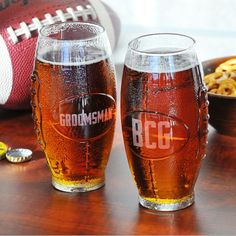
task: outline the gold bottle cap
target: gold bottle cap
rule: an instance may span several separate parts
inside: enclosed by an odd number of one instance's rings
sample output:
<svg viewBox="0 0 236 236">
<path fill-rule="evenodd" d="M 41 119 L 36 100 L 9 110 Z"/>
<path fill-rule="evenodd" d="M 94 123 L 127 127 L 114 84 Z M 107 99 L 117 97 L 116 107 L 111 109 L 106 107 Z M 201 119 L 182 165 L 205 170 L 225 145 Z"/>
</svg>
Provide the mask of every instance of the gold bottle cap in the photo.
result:
<svg viewBox="0 0 236 236">
<path fill-rule="evenodd" d="M 28 149 L 24 149 L 20 148 L 21 149 L 13 149 L 9 151 L 6 153 L 6 157 L 9 162 L 16 163 L 20 163 L 24 162 L 29 161 L 32 159 L 32 151 Z"/>
<path fill-rule="evenodd" d="M 6 155 L 5 157 L 7 151 L 8 151 L 9 148 L 8 147 L 5 143 L 1 142 L 0 143 L 0 160 L 1 160 L 5 159 Z"/>
</svg>

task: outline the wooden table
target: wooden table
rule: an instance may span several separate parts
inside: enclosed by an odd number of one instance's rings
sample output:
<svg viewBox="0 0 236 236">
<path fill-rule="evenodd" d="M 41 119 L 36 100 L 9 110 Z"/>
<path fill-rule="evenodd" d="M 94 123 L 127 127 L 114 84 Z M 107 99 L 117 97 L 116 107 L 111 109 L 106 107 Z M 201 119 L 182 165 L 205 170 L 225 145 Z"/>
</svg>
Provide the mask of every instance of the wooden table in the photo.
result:
<svg viewBox="0 0 236 236">
<path fill-rule="evenodd" d="M 52 188 L 49 171 L 43 153 L 37 144 L 32 125 L 31 114 L 27 112 L 0 112 L 0 140 L 6 142 L 13 148 L 20 147 L 30 148 L 34 152 L 32 162 L 17 164 L 11 164 L 5 160 L 0 162 L 0 234 L 209 234 L 213 235 L 220 234 L 236 234 L 236 139 L 218 134 L 210 128 L 209 144 L 206 158 L 203 162 L 201 172 L 196 185 L 196 201 L 194 205 L 184 210 L 173 212 L 155 212 L 145 209 L 138 205 L 137 192 L 129 171 L 124 150 L 119 121 L 118 122 L 116 136 L 106 174 L 106 187 L 89 193 L 71 194 L 60 192 Z"/>
</svg>

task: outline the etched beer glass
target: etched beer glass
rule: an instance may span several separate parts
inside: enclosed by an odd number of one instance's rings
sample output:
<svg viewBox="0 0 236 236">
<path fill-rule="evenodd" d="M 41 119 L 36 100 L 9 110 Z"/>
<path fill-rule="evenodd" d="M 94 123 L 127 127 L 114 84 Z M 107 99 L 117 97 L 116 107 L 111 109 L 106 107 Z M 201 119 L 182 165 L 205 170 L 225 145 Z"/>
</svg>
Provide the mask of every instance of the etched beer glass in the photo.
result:
<svg viewBox="0 0 236 236">
<path fill-rule="evenodd" d="M 105 177 L 105 171 L 113 140 L 116 115 L 116 85 L 114 71 L 114 67 L 111 61 L 111 48 L 104 28 L 98 25 L 88 23 L 76 22 L 69 22 L 46 26 L 40 31 L 36 53 L 35 67 L 32 79 L 32 103 L 33 115 L 37 136 L 45 155 L 52 174 L 52 184 L 57 189 L 68 192 L 84 192 L 97 189 L 104 185 Z"/>
<path fill-rule="evenodd" d="M 140 204 L 145 207 L 162 211 L 169 211 L 178 210 L 190 206 L 194 201 L 194 187 L 200 168 L 201 162 L 205 155 L 207 141 L 208 111 L 207 91 L 203 83 L 201 66 L 195 52 L 195 41 L 190 37 L 177 34 L 153 34 L 139 37 L 130 42 L 126 56 L 122 82 L 121 97 L 121 112 L 123 135 L 127 157 L 130 169 L 139 192 Z"/>
</svg>

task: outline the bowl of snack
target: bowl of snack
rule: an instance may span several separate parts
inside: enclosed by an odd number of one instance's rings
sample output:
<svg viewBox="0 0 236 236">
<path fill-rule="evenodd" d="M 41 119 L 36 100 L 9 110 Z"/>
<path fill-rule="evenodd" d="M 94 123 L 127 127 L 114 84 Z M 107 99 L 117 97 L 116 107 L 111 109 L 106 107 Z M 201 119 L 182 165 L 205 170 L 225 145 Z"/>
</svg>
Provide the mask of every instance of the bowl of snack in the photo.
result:
<svg viewBox="0 0 236 236">
<path fill-rule="evenodd" d="M 236 137 L 236 56 L 231 56 L 229 57 L 224 57 L 212 59 L 203 62 L 204 78 L 205 83 L 208 89 L 209 108 L 209 112 L 210 118 L 209 122 L 219 133 L 227 135 Z"/>
</svg>

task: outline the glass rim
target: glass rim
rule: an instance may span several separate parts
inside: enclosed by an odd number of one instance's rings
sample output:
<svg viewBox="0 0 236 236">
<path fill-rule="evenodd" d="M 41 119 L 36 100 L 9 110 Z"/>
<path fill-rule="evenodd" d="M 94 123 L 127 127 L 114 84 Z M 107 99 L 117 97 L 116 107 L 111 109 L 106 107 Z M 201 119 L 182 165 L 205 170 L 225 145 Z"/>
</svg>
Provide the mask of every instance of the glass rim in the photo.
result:
<svg viewBox="0 0 236 236">
<path fill-rule="evenodd" d="M 104 27 L 102 25 L 94 23 L 82 22 L 76 22 L 71 21 L 67 22 L 58 22 L 56 23 L 43 26 L 39 31 L 39 37 L 42 37 L 48 40 L 62 42 L 64 41 L 69 42 L 69 41 L 74 42 L 87 42 L 92 40 L 96 40 L 96 39 L 101 37 L 102 35 L 106 33 L 106 31 Z M 87 37 L 86 38 L 64 39 L 59 39 L 53 38 L 49 35 L 45 35 L 45 33 L 44 31 L 48 28 L 63 25 L 71 25 L 69 24 L 76 25 L 85 25 L 92 26 L 96 28 L 100 29 L 100 30 L 96 35 Z"/>
<path fill-rule="evenodd" d="M 150 34 L 146 34 L 135 38 L 128 43 L 128 48 L 134 52 L 135 52 L 139 54 L 153 56 L 165 56 L 181 54 L 187 51 L 188 51 L 194 47 L 196 43 L 196 40 L 190 36 L 184 34 L 176 33 L 152 33 Z M 149 52 L 142 50 L 141 50 L 134 48 L 133 44 L 137 41 L 141 39 L 147 38 L 153 36 L 178 36 L 187 39 L 191 40 L 192 42 L 188 47 L 181 49 L 175 51 L 162 53 L 158 52 Z"/>
</svg>

